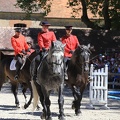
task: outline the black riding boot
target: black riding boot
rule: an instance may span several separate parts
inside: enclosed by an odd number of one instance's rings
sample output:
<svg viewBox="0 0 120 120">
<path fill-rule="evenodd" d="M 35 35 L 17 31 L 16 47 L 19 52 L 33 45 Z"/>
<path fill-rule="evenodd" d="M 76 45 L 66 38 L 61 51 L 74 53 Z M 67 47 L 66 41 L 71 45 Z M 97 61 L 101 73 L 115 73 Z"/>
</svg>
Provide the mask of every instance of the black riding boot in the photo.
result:
<svg viewBox="0 0 120 120">
<path fill-rule="evenodd" d="M 40 63 L 41 55 L 41 53 L 39 53 L 35 58 L 35 65 L 34 63 L 35 66 L 33 68 L 33 80 L 36 81 L 37 79 L 37 69 Z"/>
<path fill-rule="evenodd" d="M 17 57 L 16 67 L 16 71 L 15 75 L 14 80 L 18 80 L 20 71 L 20 69 L 22 65 L 22 57 L 19 55 L 15 56 Z"/>
<path fill-rule="evenodd" d="M 37 69 L 39 64 L 35 62 L 35 65 L 33 69 L 34 69 L 33 72 L 33 80 L 36 81 L 37 79 Z"/>
<path fill-rule="evenodd" d="M 65 64 L 64 70 L 64 74 L 65 80 L 68 80 L 68 76 L 67 72 L 68 66 L 70 60 L 71 59 L 66 57 L 64 60 L 64 66 Z"/>
<path fill-rule="evenodd" d="M 15 75 L 14 80 L 18 80 L 20 72 L 21 65 L 22 66 L 23 65 L 18 63 L 16 67 L 16 71 Z"/>
</svg>

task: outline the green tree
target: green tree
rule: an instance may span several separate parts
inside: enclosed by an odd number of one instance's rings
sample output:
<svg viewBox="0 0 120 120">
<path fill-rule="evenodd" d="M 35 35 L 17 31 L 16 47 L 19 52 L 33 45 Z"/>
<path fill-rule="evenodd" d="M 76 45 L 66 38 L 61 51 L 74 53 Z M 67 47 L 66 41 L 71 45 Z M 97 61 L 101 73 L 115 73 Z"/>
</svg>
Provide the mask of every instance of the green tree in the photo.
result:
<svg viewBox="0 0 120 120">
<path fill-rule="evenodd" d="M 70 8 L 71 6 L 73 11 L 71 17 L 76 17 L 81 11 L 82 13 L 81 20 L 85 23 L 87 27 L 95 29 L 105 29 L 109 30 L 111 29 L 120 30 L 120 0 L 68 0 L 68 6 L 69 4 Z M 17 2 L 16 6 L 19 6 L 24 11 L 26 11 L 27 15 L 29 15 L 33 12 L 40 10 L 44 12 L 45 16 L 46 15 L 50 12 L 50 8 L 53 0 L 17 0 Z M 99 20 L 93 20 L 89 19 L 88 14 L 88 10 L 92 12 L 91 13 L 95 16 L 97 16 L 101 19 Z M 101 23 L 102 20 L 102 25 Z"/>
<path fill-rule="evenodd" d="M 95 29 L 106 29 L 108 30 L 113 29 L 120 30 L 120 0 L 69 0 L 68 4 L 72 7 L 73 11 L 73 13 L 72 13 L 75 18 L 77 13 L 78 15 L 81 9 L 82 13 L 81 19 L 87 26 L 88 27 Z M 103 18 L 103 25 L 99 24 L 98 19 L 97 21 L 93 21 L 88 18 L 88 14 L 87 12 L 89 9 L 94 16 L 100 16 L 98 17 Z"/>
<path fill-rule="evenodd" d="M 52 2 L 51 1 L 53 0 L 17 0 L 17 3 L 14 5 L 20 7 L 22 10 L 26 12 L 27 17 L 30 17 L 31 13 L 38 11 L 40 11 L 40 12 L 45 14 L 43 15 L 47 15 L 50 11 L 50 9 Z"/>
</svg>

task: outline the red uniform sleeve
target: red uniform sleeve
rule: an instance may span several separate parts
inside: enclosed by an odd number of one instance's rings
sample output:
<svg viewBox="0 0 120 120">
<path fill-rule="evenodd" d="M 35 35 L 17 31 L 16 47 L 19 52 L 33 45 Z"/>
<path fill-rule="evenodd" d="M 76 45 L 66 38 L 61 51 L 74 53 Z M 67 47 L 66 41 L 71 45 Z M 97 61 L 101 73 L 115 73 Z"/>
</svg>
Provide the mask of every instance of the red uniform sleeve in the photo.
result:
<svg viewBox="0 0 120 120">
<path fill-rule="evenodd" d="M 53 31 L 52 37 L 52 41 L 56 41 L 56 37 Z"/>
<path fill-rule="evenodd" d="M 38 35 L 38 44 L 41 50 L 44 46 L 43 41 L 43 39 L 40 33 Z"/>
<path fill-rule="evenodd" d="M 19 47 L 18 46 L 16 43 L 16 41 L 13 36 L 11 39 L 12 48 L 13 47 L 15 51 L 19 53 L 20 52 L 23 50 Z"/>
<path fill-rule="evenodd" d="M 68 48 L 65 40 L 64 38 L 65 37 L 61 38 L 62 43 L 65 44 L 66 44 L 65 49 L 65 51 L 69 53 L 70 52 L 70 48 Z"/>
</svg>

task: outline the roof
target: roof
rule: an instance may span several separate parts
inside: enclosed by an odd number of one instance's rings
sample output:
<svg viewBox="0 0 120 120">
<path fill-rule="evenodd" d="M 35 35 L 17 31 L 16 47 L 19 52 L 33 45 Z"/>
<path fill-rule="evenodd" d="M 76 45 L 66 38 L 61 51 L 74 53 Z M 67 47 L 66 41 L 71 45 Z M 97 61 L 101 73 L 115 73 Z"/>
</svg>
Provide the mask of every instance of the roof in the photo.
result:
<svg viewBox="0 0 120 120">
<path fill-rule="evenodd" d="M 15 6 L 15 5 L 17 2 L 17 0 L 0 0 L 0 12 L 20 12 L 24 13 L 26 12 L 22 11 L 22 9 L 18 7 Z M 41 10 L 40 10 L 37 12 L 34 13 L 43 13 L 43 11 Z"/>
</svg>

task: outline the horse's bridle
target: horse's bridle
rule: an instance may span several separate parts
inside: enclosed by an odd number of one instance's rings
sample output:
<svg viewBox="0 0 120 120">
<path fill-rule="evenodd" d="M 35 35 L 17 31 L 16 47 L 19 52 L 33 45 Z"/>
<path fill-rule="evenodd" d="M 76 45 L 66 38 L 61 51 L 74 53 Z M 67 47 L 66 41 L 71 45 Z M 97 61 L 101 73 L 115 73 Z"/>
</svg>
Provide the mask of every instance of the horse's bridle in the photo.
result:
<svg viewBox="0 0 120 120">
<path fill-rule="evenodd" d="M 86 60 L 80 65 L 82 65 L 82 69 L 85 70 L 85 64 L 89 64 L 89 62 L 90 61 Z M 87 54 L 90 54 L 88 50 L 87 50 L 83 52 L 87 52 Z M 82 72 L 86 72 L 88 71 L 84 71 Z"/>
</svg>

